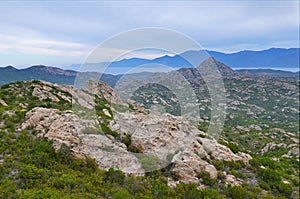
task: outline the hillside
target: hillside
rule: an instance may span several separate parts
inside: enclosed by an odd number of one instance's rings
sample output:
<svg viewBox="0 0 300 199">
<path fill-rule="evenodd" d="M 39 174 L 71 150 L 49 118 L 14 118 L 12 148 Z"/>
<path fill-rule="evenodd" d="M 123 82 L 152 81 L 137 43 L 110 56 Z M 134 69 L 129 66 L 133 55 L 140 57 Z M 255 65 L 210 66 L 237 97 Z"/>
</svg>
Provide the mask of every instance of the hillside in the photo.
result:
<svg viewBox="0 0 300 199">
<path fill-rule="evenodd" d="M 31 80 L 42 80 L 47 81 L 53 83 L 74 85 L 74 82 L 78 73 L 78 72 L 70 70 L 65 70 L 55 67 L 40 65 L 35 65 L 37 66 L 32 66 L 28 68 L 22 69 L 17 69 L 11 66 L 0 68 L 0 85 L 1 85 L 16 81 Z M 93 72 L 92 77 L 97 78 L 101 77 L 101 81 L 102 80 L 110 84 L 110 85 L 114 85 L 118 80 L 121 77 L 117 75 L 116 76 L 108 74 L 102 74 Z M 91 76 L 91 73 L 87 72 L 83 73 L 81 73 L 81 76 L 88 75 L 86 76 Z"/>
<path fill-rule="evenodd" d="M 280 70 L 264 69 L 241 69 L 236 71 L 244 75 L 262 75 L 269 76 L 286 77 L 299 77 L 299 71 L 297 72 L 284 71 Z"/>
<path fill-rule="evenodd" d="M 258 124 L 262 126 L 270 126 L 267 128 L 279 128 L 284 127 L 284 129 L 297 133 L 299 125 L 298 120 L 299 106 L 298 108 L 299 86 L 299 77 L 280 77 L 265 75 L 256 75 L 242 74 L 235 71 L 226 65 L 211 58 L 202 63 L 199 67 L 204 68 L 214 66 L 221 72 L 226 93 L 227 114 L 226 119 L 226 123 L 232 124 L 234 128 L 239 125 L 245 125 Z M 205 82 L 198 69 L 194 68 L 183 68 L 176 71 L 165 73 L 156 73 L 147 78 L 136 80 L 129 76 L 120 79 L 116 87 L 118 91 L 125 100 L 130 98 L 143 106 L 150 108 L 152 102 L 157 101 L 161 106 L 166 107 L 166 111 L 175 115 L 180 115 L 180 109 L 176 104 L 176 100 L 170 101 L 170 99 L 174 99 L 174 92 L 178 94 L 184 93 L 186 89 L 191 89 L 196 94 L 198 102 L 196 103 L 200 108 L 200 115 L 203 120 L 209 120 L 211 112 L 211 101 L 209 91 Z M 183 102 L 181 109 L 189 102 L 185 98 L 191 94 L 177 95 L 177 100 Z M 127 96 L 123 93 L 132 93 L 132 88 L 140 88 L 131 96 Z M 170 88 L 175 87 L 172 91 L 162 87 L 166 85 Z M 141 89 L 141 85 L 145 85 L 145 92 Z M 155 92 L 151 92 L 151 83 L 152 85 Z M 162 85 L 159 89 L 156 85 Z M 158 94 L 164 92 L 163 96 Z M 180 95 L 184 98 L 179 99 Z"/>
<path fill-rule="evenodd" d="M 44 81 L 29 81 L 17 82 L 2 86 L 0 90 L 1 146 L 0 172 L 1 178 L 1 198 L 29 198 L 33 197 L 74 198 L 184 198 L 239 198 L 244 197 L 265 198 L 279 197 L 294 198 L 299 191 L 297 187 L 299 173 L 298 156 L 288 150 L 295 145 L 269 143 L 263 155 L 253 153 L 252 157 L 244 152 L 241 145 L 225 139 L 217 141 L 190 123 L 168 113 L 160 114 L 133 104 L 124 103 L 113 89 L 103 82 L 94 80 L 88 82 L 81 90 L 72 86 L 52 84 Z M 276 152 L 277 146 L 287 148 L 281 152 Z"/>
</svg>

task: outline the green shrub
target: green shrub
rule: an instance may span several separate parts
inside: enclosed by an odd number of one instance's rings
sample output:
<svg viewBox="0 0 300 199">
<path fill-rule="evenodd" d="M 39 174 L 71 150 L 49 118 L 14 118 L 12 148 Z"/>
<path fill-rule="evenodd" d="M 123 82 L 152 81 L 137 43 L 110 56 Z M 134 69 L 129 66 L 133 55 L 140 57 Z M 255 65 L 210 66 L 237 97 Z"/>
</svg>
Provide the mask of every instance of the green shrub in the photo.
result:
<svg viewBox="0 0 300 199">
<path fill-rule="evenodd" d="M 120 190 L 113 195 L 112 198 L 115 199 L 131 199 L 132 198 L 130 194 L 127 190 L 122 189 Z"/>
<path fill-rule="evenodd" d="M 215 186 L 217 184 L 217 180 L 216 179 L 212 179 L 210 173 L 206 171 L 201 171 L 201 172 L 197 174 L 197 178 L 200 179 L 203 184 L 211 186 Z"/>
<path fill-rule="evenodd" d="M 213 164 L 216 168 L 218 170 L 226 171 L 234 169 L 234 170 L 238 170 L 241 169 L 246 166 L 244 162 L 240 160 L 236 161 L 225 161 L 219 160 L 215 160 L 212 162 Z"/>
<path fill-rule="evenodd" d="M 291 194 L 293 193 L 293 189 L 291 185 L 290 184 L 282 183 L 284 182 L 279 182 L 276 186 L 278 190 L 278 192 L 282 195 L 283 195 L 288 198 L 290 198 Z"/>
<path fill-rule="evenodd" d="M 220 140 L 217 142 L 223 145 L 228 147 L 233 153 L 237 153 L 241 151 L 241 150 L 238 145 L 237 145 L 233 143 L 228 142 L 228 143 L 222 140 Z"/>
<path fill-rule="evenodd" d="M 270 169 L 262 169 L 262 168 L 258 170 L 258 173 L 257 173 L 260 178 L 266 182 L 273 183 L 271 184 L 276 183 L 277 183 L 281 181 L 281 177 L 279 173 L 277 171 Z"/>
<path fill-rule="evenodd" d="M 232 199 L 241 199 L 246 198 L 247 194 L 246 190 L 243 187 L 239 186 L 234 186 L 230 188 L 230 195 Z"/>
<path fill-rule="evenodd" d="M 200 191 L 200 198 L 209 199 L 224 199 L 226 198 L 222 196 L 218 191 L 213 189 L 206 188 Z"/>
<path fill-rule="evenodd" d="M 198 128 L 200 131 L 207 132 L 208 131 L 209 123 L 205 122 L 201 122 L 200 124 L 199 122 Z"/>
<path fill-rule="evenodd" d="M 122 143 L 123 143 L 128 147 L 130 144 L 131 146 L 131 136 L 129 134 L 125 134 L 127 135 L 122 139 Z"/>
<path fill-rule="evenodd" d="M 16 195 L 16 191 L 17 189 L 16 185 L 13 180 L 9 180 L 3 179 L 0 182 L 0 198 L 17 198 Z"/>
<path fill-rule="evenodd" d="M 5 122 L 6 128 L 7 128 L 12 132 L 16 131 L 15 130 L 15 126 L 14 119 L 10 117 L 6 117 Z"/>
<path fill-rule="evenodd" d="M 256 157 L 254 158 L 249 161 L 250 165 L 256 168 L 259 168 L 261 166 L 269 167 L 270 169 L 274 169 L 279 168 L 279 166 L 277 162 L 267 157 Z"/>
<path fill-rule="evenodd" d="M 125 175 L 122 171 L 118 170 L 113 169 L 115 168 L 110 168 L 109 170 L 105 172 L 105 180 L 113 183 L 123 184 L 125 179 Z"/>
<path fill-rule="evenodd" d="M 102 123 L 101 122 L 101 127 L 102 131 L 106 134 L 112 135 L 113 137 L 118 138 L 120 137 L 120 134 L 117 132 L 110 129 L 107 125 L 108 124 Z"/>
<path fill-rule="evenodd" d="M 126 145 L 128 151 L 133 153 L 137 153 L 139 152 L 138 149 L 131 144 L 131 136 L 129 134 L 125 134 L 127 135 L 120 141 Z"/>
<path fill-rule="evenodd" d="M 130 110 L 134 110 L 134 106 L 132 104 L 128 104 L 128 106 Z"/>
<path fill-rule="evenodd" d="M 6 85 L 2 85 L 1 88 L 2 89 L 8 89 L 10 86 L 10 84 L 4 84 Z"/>
<path fill-rule="evenodd" d="M 199 199 L 199 197 L 201 193 L 201 191 L 197 189 L 197 185 L 195 184 L 190 183 L 188 184 L 180 183 L 176 186 L 175 190 L 177 198 L 195 199 Z M 204 190 L 203 196 L 204 194 L 207 195 L 208 195 Z"/>
</svg>

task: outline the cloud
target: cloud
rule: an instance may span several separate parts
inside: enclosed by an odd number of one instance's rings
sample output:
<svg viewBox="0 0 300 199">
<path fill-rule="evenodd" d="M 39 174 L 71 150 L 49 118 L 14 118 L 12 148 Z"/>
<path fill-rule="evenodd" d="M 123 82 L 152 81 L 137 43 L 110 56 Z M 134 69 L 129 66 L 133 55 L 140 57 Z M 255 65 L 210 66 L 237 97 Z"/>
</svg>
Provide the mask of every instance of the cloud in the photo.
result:
<svg viewBox="0 0 300 199">
<path fill-rule="evenodd" d="M 23 42 L 24 45 L 31 45 L 46 46 L 50 47 L 67 48 L 72 48 L 70 49 L 77 48 L 84 48 L 87 46 L 79 43 L 69 42 L 56 41 L 50 40 L 32 39 L 28 39 Z"/>
<path fill-rule="evenodd" d="M 139 2 L 124 1 L 110 2 L 70 2 L 66 1 L 60 2 L 55 1 L 41 2 L 30 1 L 25 3 L 19 2 L 0 2 L 1 21 L 0 37 L 1 41 L 0 52 L 13 55 L 20 60 L 11 57 L 10 63 L 16 62 L 21 63 L 25 53 L 30 55 L 34 62 L 34 54 L 42 55 L 46 54 L 57 56 L 62 60 L 67 56 L 79 57 L 73 61 L 83 60 L 88 53 L 97 45 L 113 35 L 130 29 L 146 27 L 162 27 L 176 30 L 194 39 L 205 48 L 226 51 L 267 48 L 272 46 L 281 47 L 299 47 L 299 1 L 196 1 L 184 2 L 176 1 L 172 2 L 168 1 L 159 2 L 155 1 Z M 45 56 L 44 63 L 52 62 Z M 150 57 L 155 55 L 150 55 L 143 54 L 143 56 Z M 6 63 L 0 61 L 2 65 Z"/>
<path fill-rule="evenodd" d="M 16 36 L 1 34 L 0 33 L 0 38 L 1 42 L 0 47 L 0 52 L 3 53 L 8 54 L 16 52 L 19 52 L 29 54 L 55 55 L 68 56 L 85 56 L 87 55 L 87 51 L 89 47 L 83 44 L 71 42 L 66 42 L 50 40 L 27 38 Z"/>
</svg>

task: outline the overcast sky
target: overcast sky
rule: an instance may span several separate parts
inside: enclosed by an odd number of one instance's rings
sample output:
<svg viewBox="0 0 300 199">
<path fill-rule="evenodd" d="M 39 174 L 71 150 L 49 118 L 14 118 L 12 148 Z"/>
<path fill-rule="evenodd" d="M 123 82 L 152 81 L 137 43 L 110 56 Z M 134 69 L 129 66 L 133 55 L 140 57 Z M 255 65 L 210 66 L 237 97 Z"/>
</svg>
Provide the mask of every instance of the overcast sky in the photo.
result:
<svg viewBox="0 0 300 199">
<path fill-rule="evenodd" d="M 233 52 L 248 49 L 256 50 L 274 47 L 280 47 L 284 48 L 299 47 L 299 1 L 273 1 L 197 1 L 187 2 L 154 1 L 142 2 L 125 1 L 107 2 L 81 2 L 77 1 L 51 2 L 0 2 L 0 66 L 11 65 L 22 67 L 37 64 L 60 66 L 83 62 L 88 54 L 100 43 L 116 34 L 135 28 L 152 27 L 158 27 L 172 29 L 180 32 L 197 41 L 203 48 L 225 52 Z M 150 54 L 143 57 L 156 57 Z"/>
</svg>

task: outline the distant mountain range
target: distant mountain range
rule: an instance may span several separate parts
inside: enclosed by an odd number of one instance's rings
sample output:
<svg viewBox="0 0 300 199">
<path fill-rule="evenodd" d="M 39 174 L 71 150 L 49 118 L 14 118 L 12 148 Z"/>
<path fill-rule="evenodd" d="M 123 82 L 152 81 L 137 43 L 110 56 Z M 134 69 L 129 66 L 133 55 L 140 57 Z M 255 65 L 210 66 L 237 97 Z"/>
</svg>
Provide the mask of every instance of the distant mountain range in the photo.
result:
<svg viewBox="0 0 300 199">
<path fill-rule="evenodd" d="M 58 68 L 49 66 L 38 65 L 23 69 L 17 69 L 12 66 L 9 66 L 0 68 L 0 85 L 2 85 L 10 82 L 35 79 L 39 80 L 43 80 L 54 83 L 63 84 L 68 84 L 73 85 L 76 78 L 78 74 L 81 74 L 81 77 L 92 77 L 96 79 L 100 78 L 103 81 L 107 82 L 109 85 L 114 86 L 123 75 L 122 74 L 118 75 L 107 74 L 105 73 L 103 74 L 95 72 L 78 72 L 70 70 L 65 70 Z M 215 58 L 210 57 L 202 62 L 198 67 L 210 67 L 213 65 L 218 68 L 218 69 L 223 76 L 244 75 L 242 76 L 253 75 L 275 76 L 290 77 L 299 77 L 299 72 L 292 72 L 279 70 L 265 69 L 250 69 L 234 70 L 225 64 L 214 59 Z M 143 72 L 139 73 L 126 74 L 126 77 L 132 78 L 138 80 L 143 80 L 159 73 Z M 194 68 L 182 67 L 176 71 L 178 71 L 183 74 L 196 74 L 197 70 Z M 160 60 L 175 59 L 169 56 L 163 56 Z M 174 58 L 179 59 L 178 56 Z M 164 75 L 162 72 L 160 75 Z"/>
<path fill-rule="evenodd" d="M 138 66 L 145 65 L 145 69 L 150 69 L 147 71 L 150 71 L 159 65 L 163 65 L 171 68 L 169 69 L 189 68 L 193 66 L 184 58 L 188 58 L 188 60 L 195 60 L 196 58 L 198 64 L 199 64 L 210 56 L 234 69 L 277 69 L 289 71 L 299 71 L 299 48 L 292 48 L 288 49 L 278 48 L 273 48 L 265 50 L 257 51 L 253 51 L 247 50 L 234 53 L 225 53 L 214 51 L 187 51 L 179 55 L 171 56 L 167 55 L 153 59 L 131 58 L 113 62 L 111 63 L 106 62 L 98 63 L 86 63 L 82 69 L 81 67 L 81 71 L 94 71 L 98 68 L 104 67 L 109 64 L 108 70 L 104 73 L 108 73 L 117 74 L 126 73 L 132 69 Z M 75 64 L 66 68 L 74 70 L 78 70 L 81 64 Z"/>
<path fill-rule="evenodd" d="M 288 49 L 278 48 L 271 48 L 271 49 L 259 51 L 239 51 L 241 52 L 227 54 L 214 51 L 207 52 L 216 59 L 234 68 L 238 68 L 242 69 L 247 68 L 270 68 L 274 69 L 275 68 L 286 69 L 286 70 L 290 69 L 294 69 L 299 70 L 299 48 L 292 48 Z"/>
</svg>

